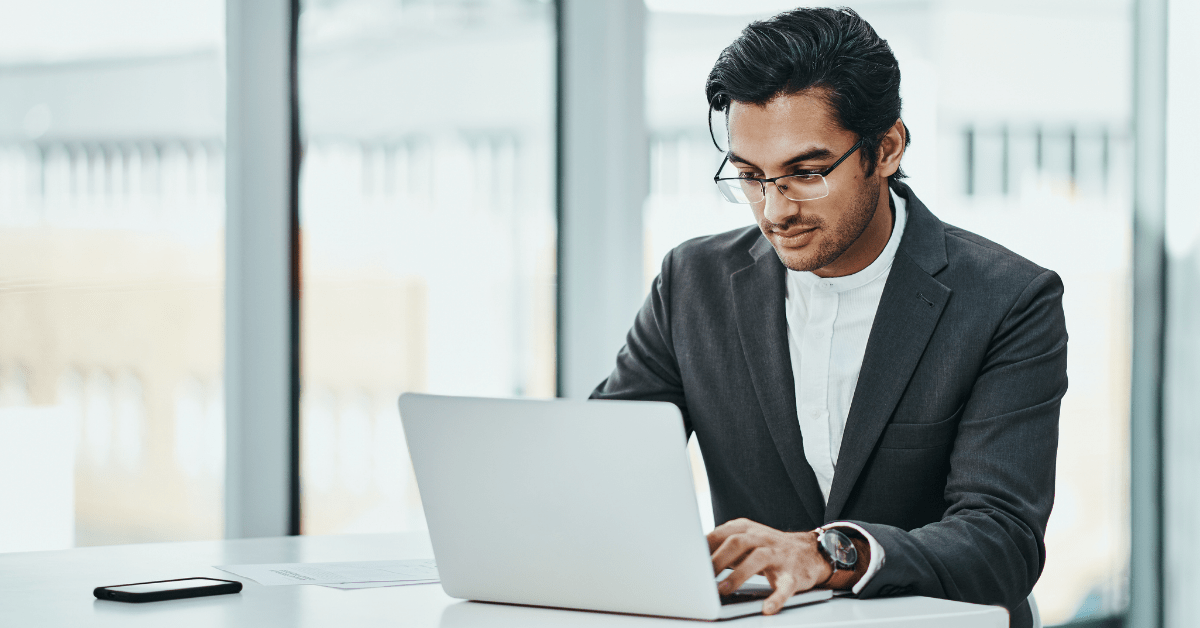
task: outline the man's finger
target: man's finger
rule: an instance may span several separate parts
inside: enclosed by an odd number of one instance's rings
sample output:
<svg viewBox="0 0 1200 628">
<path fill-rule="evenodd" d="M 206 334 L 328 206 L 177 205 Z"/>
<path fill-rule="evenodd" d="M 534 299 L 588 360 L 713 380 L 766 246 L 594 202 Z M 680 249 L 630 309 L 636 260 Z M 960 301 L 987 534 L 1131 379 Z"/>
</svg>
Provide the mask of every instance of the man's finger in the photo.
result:
<svg viewBox="0 0 1200 628">
<path fill-rule="evenodd" d="M 750 552 L 733 571 L 729 576 L 719 584 L 719 593 L 724 595 L 734 592 L 752 576 L 759 573 L 769 566 L 772 554 L 769 550 L 759 547 Z"/>
<path fill-rule="evenodd" d="M 776 576 L 772 584 L 774 589 L 773 593 L 764 601 L 763 610 L 763 615 L 772 615 L 778 612 L 789 598 L 796 593 L 798 588 L 796 578 L 787 571 Z"/>
<path fill-rule="evenodd" d="M 740 562 L 744 555 L 755 548 L 756 546 L 748 540 L 744 534 L 735 534 L 727 538 L 712 554 L 712 559 L 714 575 Z"/>
<path fill-rule="evenodd" d="M 753 522 L 747 519 L 740 518 L 729 521 L 718 526 L 711 532 L 707 536 L 710 554 L 715 552 L 720 545 L 731 535 L 745 532 Z"/>
<path fill-rule="evenodd" d="M 765 540 L 758 535 L 747 533 L 740 533 L 729 536 L 712 554 L 714 574 L 719 574 L 722 570 L 736 566 L 748 552 L 763 545 Z"/>
</svg>

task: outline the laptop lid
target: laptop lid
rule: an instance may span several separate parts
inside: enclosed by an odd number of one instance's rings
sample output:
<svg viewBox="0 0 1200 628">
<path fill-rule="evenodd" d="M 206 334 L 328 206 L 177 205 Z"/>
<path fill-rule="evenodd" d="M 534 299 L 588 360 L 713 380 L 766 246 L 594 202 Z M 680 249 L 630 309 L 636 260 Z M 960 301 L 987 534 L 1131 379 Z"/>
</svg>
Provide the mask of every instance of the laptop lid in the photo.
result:
<svg viewBox="0 0 1200 628">
<path fill-rule="evenodd" d="M 707 544 L 700 522 L 681 415 L 673 404 L 656 402 L 487 399 L 409 394 L 400 397 L 400 411 L 443 588 L 448 595 L 461 599 L 715 620 L 721 613 Z"/>
</svg>

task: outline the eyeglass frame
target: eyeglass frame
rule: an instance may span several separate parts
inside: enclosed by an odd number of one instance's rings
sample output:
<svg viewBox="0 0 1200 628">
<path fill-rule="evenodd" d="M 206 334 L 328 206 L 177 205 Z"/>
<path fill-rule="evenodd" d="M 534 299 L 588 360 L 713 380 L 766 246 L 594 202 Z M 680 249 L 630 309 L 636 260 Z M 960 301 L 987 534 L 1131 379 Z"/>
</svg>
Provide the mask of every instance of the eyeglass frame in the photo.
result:
<svg viewBox="0 0 1200 628">
<path fill-rule="evenodd" d="M 754 181 L 759 183 L 762 194 L 762 199 L 758 201 L 751 201 L 745 204 L 753 204 L 765 201 L 766 197 L 766 183 L 775 184 L 778 190 L 777 180 L 801 176 L 820 176 L 825 183 L 826 189 L 826 195 L 812 199 L 805 199 L 810 201 L 828 197 L 829 191 L 829 186 L 825 178 L 843 162 L 864 145 L 866 137 L 864 136 L 834 163 L 823 171 L 800 174 L 792 174 L 771 178 L 727 177 L 723 178 L 719 176 L 725 165 L 731 162 L 727 151 L 713 178 L 715 184 L 719 187 L 721 181 L 736 181 L 740 183 L 746 181 Z M 722 194 L 727 200 L 726 196 Z"/>
</svg>

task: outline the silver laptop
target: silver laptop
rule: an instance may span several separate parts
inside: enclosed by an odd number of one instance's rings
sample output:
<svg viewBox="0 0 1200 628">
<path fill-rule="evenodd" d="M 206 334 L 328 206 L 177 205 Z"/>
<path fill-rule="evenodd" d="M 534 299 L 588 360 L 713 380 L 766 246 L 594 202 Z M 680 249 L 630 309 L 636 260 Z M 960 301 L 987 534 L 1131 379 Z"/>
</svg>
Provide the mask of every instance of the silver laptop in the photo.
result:
<svg viewBox="0 0 1200 628">
<path fill-rule="evenodd" d="M 701 526 L 681 415 L 673 404 L 652 402 L 487 399 L 404 394 L 398 402 L 442 585 L 448 596 L 469 600 L 708 620 L 718 620 L 759 613 L 770 587 L 750 583 L 723 599 L 718 593 L 708 546 Z M 830 590 L 816 590 L 793 596 L 787 607 L 830 599 Z"/>
</svg>

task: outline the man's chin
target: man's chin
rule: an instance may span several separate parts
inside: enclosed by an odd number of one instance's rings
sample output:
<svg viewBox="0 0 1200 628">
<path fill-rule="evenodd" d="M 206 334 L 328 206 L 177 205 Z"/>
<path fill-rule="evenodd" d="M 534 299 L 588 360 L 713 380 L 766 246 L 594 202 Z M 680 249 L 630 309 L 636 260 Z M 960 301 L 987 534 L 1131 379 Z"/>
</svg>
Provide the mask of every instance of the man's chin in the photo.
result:
<svg viewBox="0 0 1200 628">
<path fill-rule="evenodd" d="M 776 253 L 783 265 L 790 270 L 804 272 L 811 272 L 821 267 L 815 264 L 817 261 L 814 256 L 797 254 L 792 251 L 783 252 L 776 247 Z"/>
<path fill-rule="evenodd" d="M 805 272 L 814 272 L 836 261 L 838 254 L 824 255 L 816 247 L 808 246 L 798 250 L 776 246 L 774 247 L 778 257 L 785 267 L 792 271 Z"/>
</svg>

